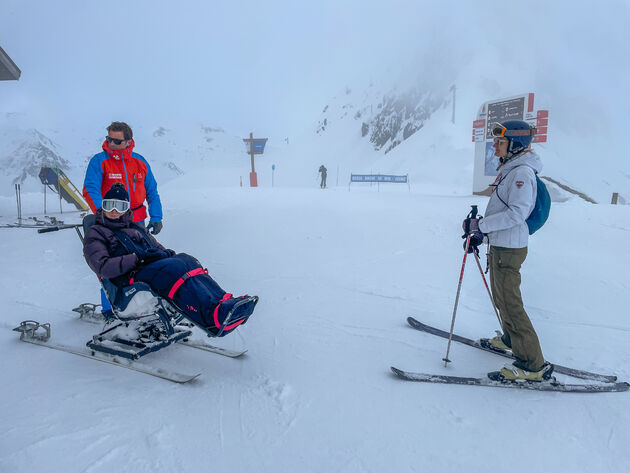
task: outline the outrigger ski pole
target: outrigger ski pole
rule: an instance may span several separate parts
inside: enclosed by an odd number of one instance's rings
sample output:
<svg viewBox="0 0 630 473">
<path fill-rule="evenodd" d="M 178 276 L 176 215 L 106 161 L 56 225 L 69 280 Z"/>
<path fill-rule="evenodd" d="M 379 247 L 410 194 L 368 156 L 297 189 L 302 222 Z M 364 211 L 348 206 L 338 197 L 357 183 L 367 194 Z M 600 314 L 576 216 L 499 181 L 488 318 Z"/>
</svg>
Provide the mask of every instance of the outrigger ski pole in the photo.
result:
<svg viewBox="0 0 630 473">
<path fill-rule="evenodd" d="M 43 228 L 38 230 L 38 233 L 44 233 L 62 230 L 66 229 L 73 228 L 75 229 L 82 243 L 84 238 L 80 230 L 79 229 L 84 225 L 80 224 L 67 224 L 65 225 L 61 225 L 50 227 Z"/>
</svg>

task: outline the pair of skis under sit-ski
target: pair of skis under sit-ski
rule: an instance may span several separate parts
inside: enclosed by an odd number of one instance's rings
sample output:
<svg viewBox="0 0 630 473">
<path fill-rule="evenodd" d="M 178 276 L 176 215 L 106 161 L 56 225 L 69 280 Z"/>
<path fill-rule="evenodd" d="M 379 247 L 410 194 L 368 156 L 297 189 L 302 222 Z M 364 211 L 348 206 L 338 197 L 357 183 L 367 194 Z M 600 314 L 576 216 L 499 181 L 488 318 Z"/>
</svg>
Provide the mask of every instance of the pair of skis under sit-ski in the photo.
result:
<svg viewBox="0 0 630 473">
<path fill-rule="evenodd" d="M 234 350 L 212 345 L 205 342 L 185 339 L 177 342 L 177 345 L 185 346 L 213 353 L 232 358 L 237 358 L 243 355 L 247 352 L 247 349 L 238 350 Z M 79 319 L 81 321 L 97 324 L 101 324 L 105 321 L 104 317 L 96 312 L 95 310 L 99 305 L 95 304 L 85 303 L 71 310 L 80 314 Z M 192 324 L 186 326 L 192 329 Z"/>
<path fill-rule="evenodd" d="M 390 368 L 395 375 L 402 379 L 413 381 L 449 384 L 457 384 L 511 388 L 516 388 L 545 391 L 574 392 L 585 393 L 629 391 L 630 384 L 623 382 L 617 382 L 617 377 L 612 375 L 605 375 L 566 367 L 554 364 L 554 372 L 592 381 L 597 381 L 601 383 L 575 384 L 566 384 L 558 382 L 553 378 L 547 381 L 539 382 L 517 381 L 497 381 L 486 378 L 475 378 L 407 372 L 394 367 Z M 515 358 L 510 351 L 486 348 L 477 341 L 468 338 L 453 334 L 452 340 L 466 345 L 513 359 Z M 450 333 L 422 323 L 409 316 L 407 320 L 410 326 L 414 329 L 447 339 Z"/>
<path fill-rule="evenodd" d="M 50 341 L 51 331 L 49 323 L 41 324 L 35 321 L 29 320 L 22 322 L 14 331 L 20 332 L 20 340 L 29 343 L 75 355 L 132 370 L 180 384 L 187 383 L 199 377 L 201 373 L 183 373 L 153 365 L 140 360 L 131 360 L 120 356 L 112 355 L 84 348 L 70 346 Z M 222 348 L 200 342 L 181 341 L 176 344 L 210 352 L 233 358 L 243 355 L 247 350 L 237 351 Z"/>
</svg>

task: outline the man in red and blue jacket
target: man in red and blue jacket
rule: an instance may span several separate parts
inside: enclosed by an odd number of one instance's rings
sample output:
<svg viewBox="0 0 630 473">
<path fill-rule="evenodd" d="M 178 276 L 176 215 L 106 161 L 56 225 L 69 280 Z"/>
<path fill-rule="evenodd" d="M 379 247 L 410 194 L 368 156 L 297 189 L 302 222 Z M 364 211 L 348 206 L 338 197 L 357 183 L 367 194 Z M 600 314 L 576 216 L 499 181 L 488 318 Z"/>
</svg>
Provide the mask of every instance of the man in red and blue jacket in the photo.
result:
<svg viewBox="0 0 630 473">
<path fill-rule="evenodd" d="M 112 188 L 114 183 L 118 182 L 122 183 L 129 196 L 134 221 L 143 224 L 147 216 L 147 210 L 144 204 L 146 199 L 148 206 L 148 213 L 150 220 L 147 229 L 154 235 L 159 233 L 162 228 L 162 207 L 157 188 L 157 184 L 150 167 L 145 158 L 139 154 L 133 152 L 134 145 L 132 128 L 124 122 L 113 122 L 107 129 L 108 134 L 102 146 L 103 151 L 92 157 L 88 165 L 84 181 L 83 196 L 94 214 L 102 205 L 103 196 Z M 101 299 L 103 315 L 107 318 L 111 313 L 111 307 L 103 291 L 101 289 Z"/>
<path fill-rule="evenodd" d="M 147 210 L 144 204 L 147 200 L 150 221 L 147 227 L 151 233 L 156 234 L 162 230 L 162 208 L 156 181 L 149 165 L 145 158 L 139 154 L 133 152 L 134 145 L 132 128 L 124 122 L 114 122 L 107 128 L 108 134 L 102 146 L 103 151 L 92 157 L 88 165 L 84 181 L 83 196 L 94 213 L 101 207 L 102 197 L 112 186 L 116 182 L 121 182 L 129 194 L 131 208 L 134 222 L 143 222 L 147 217 Z"/>
</svg>

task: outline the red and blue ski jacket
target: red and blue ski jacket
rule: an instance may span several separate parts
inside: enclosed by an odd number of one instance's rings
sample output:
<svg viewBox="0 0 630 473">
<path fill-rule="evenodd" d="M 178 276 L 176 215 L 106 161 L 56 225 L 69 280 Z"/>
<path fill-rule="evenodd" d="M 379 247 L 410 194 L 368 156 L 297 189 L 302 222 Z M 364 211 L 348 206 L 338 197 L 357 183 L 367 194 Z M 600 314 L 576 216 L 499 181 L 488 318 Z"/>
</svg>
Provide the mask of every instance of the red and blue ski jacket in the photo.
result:
<svg viewBox="0 0 630 473">
<path fill-rule="evenodd" d="M 139 154 L 133 152 L 134 144 L 132 139 L 130 145 L 122 150 L 111 150 L 106 140 L 103 144 L 103 152 L 99 153 L 92 157 L 88 165 L 84 181 L 83 196 L 94 214 L 102 204 L 102 198 L 115 182 L 122 182 L 130 196 L 130 203 L 133 214 L 133 222 L 144 221 L 147 217 L 147 210 L 144 204 L 145 199 L 148 204 L 148 213 L 150 217 L 150 221 L 157 222 L 162 220 L 162 210 L 161 201 L 157 189 L 157 184 L 150 167 L 145 158 Z"/>
</svg>

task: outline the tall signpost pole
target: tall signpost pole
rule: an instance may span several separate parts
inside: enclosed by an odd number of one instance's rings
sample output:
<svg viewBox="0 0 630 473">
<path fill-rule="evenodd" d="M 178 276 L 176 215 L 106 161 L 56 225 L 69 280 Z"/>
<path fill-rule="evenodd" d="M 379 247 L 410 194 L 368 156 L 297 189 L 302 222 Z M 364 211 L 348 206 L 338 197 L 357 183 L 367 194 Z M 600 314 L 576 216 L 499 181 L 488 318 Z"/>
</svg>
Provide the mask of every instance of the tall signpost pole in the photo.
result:
<svg viewBox="0 0 630 473">
<path fill-rule="evenodd" d="M 253 134 L 251 131 L 249 137 L 250 150 L 251 164 L 250 183 L 250 187 L 257 187 L 257 176 L 255 171 L 254 158 L 254 143 Z"/>
<path fill-rule="evenodd" d="M 250 154 L 251 163 L 250 182 L 250 187 L 257 187 L 257 175 L 255 171 L 254 158 L 254 154 L 263 154 L 267 138 L 254 138 L 252 132 L 250 132 L 249 136 L 250 137 L 242 140 L 248 145 L 248 154 Z"/>
</svg>

